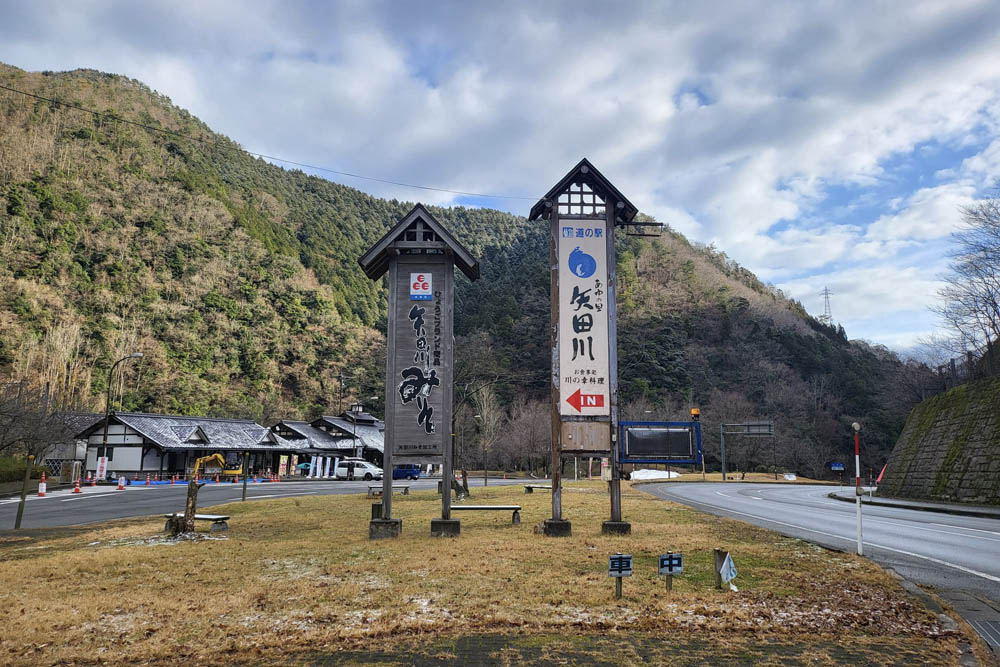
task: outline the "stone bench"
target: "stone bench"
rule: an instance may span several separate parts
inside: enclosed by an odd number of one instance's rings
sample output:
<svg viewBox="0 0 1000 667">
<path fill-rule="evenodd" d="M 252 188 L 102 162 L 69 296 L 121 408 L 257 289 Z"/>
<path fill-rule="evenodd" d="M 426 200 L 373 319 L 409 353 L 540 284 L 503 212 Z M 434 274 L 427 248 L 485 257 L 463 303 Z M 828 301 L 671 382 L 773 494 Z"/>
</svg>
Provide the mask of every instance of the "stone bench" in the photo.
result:
<svg viewBox="0 0 1000 667">
<path fill-rule="evenodd" d="M 226 515 L 195 514 L 194 519 L 197 521 L 211 521 L 210 532 L 219 532 L 228 530 L 228 521 L 230 517 Z M 164 529 L 167 532 L 176 532 L 175 525 L 178 521 L 183 521 L 184 513 L 181 512 L 177 513 L 164 514 L 167 520 Z"/>
<path fill-rule="evenodd" d="M 381 497 L 383 490 L 383 486 L 381 485 L 371 485 L 367 487 L 368 491 L 368 497 Z M 404 495 L 409 495 L 409 485 L 392 485 L 393 492 L 398 492 Z"/>
<path fill-rule="evenodd" d="M 520 521 L 520 514 L 521 506 L 517 505 L 451 505 L 451 511 L 472 511 L 476 510 L 489 511 L 512 511 L 512 525 L 519 525 Z"/>
<path fill-rule="evenodd" d="M 524 492 L 527 494 L 533 493 L 534 489 L 547 490 L 552 490 L 552 485 L 532 484 L 525 484 L 524 487 Z"/>
</svg>

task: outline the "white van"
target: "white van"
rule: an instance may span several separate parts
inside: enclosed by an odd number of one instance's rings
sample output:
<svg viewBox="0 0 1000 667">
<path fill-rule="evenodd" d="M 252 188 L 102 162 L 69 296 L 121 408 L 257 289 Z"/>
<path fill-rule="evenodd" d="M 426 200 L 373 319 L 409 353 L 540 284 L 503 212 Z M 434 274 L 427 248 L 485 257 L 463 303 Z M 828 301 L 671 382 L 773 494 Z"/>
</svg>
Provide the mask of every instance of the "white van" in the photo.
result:
<svg viewBox="0 0 1000 667">
<path fill-rule="evenodd" d="M 338 461 L 335 473 L 335 479 L 342 480 L 351 479 L 370 481 L 374 479 L 381 480 L 383 476 L 382 469 L 369 462 L 355 459 Z"/>
</svg>

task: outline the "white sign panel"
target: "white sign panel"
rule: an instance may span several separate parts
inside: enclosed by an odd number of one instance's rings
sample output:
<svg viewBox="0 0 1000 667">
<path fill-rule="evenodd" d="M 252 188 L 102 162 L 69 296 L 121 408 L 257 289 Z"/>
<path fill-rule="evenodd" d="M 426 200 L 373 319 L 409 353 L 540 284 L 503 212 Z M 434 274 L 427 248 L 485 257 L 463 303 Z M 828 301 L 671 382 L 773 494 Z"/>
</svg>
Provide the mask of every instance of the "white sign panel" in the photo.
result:
<svg viewBox="0 0 1000 667">
<path fill-rule="evenodd" d="M 430 301 L 432 297 L 432 276 L 430 272 L 424 273 L 410 273 L 410 300 L 426 301 Z"/>
<path fill-rule="evenodd" d="M 108 457 L 104 456 L 97 458 L 97 468 L 96 477 L 99 481 L 105 479 L 107 473 L 107 469 Z"/>
<path fill-rule="evenodd" d="M 559 257 L 559 344 L 560 414 L 576 416 L 610 416 L 610 387 L 607 267 L 607 225 L 604 219 L 560 220 Z"/>
<path fill-rule="evenodd" d="M 661 575 L 674 575 L 683 573 L 682 553 L 670 553 L 659 556 L 659 562 L 658 573 Z"/>
<path fill-rule="evenodd" d="M 632 555 L 618 553 L 613 555 L 609 556 L 609 577 L 623 577 L 632 576 L 633 570 Z"/>
</svg>

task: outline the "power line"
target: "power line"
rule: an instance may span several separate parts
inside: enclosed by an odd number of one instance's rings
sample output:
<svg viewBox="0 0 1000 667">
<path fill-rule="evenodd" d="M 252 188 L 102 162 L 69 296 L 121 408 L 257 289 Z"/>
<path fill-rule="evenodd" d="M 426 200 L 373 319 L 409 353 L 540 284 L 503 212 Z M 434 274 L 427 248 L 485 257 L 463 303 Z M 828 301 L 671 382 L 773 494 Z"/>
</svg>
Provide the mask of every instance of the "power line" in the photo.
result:
<svg viewBox="0 0 1000 667">
<path fill-rule="evenodd" d="M 176 131 L 157 127 L 121 117 L 115 114 L 93 110 L 75 104 L 49 98 L 0 84 L 1 89 L 67 108 L 91 114 L 99 118 L 106 118 L 161 134 L 246 154 L 250 156 L 342 176 L 397 186 L 458 195 L 484 198 L 538 201 L 538 197 L 486 194 L 413 184 L 347 172 L 255 152 L 234 146 L 215 140 L 210 140 L 200 137 L 192 137 Z"/>
</svg>

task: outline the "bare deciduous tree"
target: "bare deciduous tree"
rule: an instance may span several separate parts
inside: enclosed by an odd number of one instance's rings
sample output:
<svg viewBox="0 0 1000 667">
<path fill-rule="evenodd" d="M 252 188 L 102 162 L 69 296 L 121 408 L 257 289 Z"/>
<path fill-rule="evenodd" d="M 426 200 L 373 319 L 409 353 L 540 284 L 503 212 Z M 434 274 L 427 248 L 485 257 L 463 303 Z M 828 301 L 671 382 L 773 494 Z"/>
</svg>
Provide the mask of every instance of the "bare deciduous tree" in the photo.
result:
<svg viewBox="0 0 1000 667">
<path fill-rule="evenodd" d="M 949 274 L 944 277 L 945 286 L 938 292 L 944 303 L 932 309 L 941 316 L 946 326 L 969 348 L 983 351 L 987 345 L 1000 339 L 1000 198 L 994 196 L 962 209 L 963 225 L 953 236 L 958 248 L 952 256 Z"/>
</svg>

